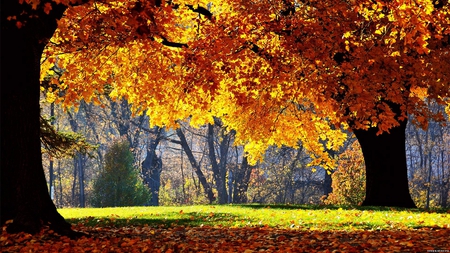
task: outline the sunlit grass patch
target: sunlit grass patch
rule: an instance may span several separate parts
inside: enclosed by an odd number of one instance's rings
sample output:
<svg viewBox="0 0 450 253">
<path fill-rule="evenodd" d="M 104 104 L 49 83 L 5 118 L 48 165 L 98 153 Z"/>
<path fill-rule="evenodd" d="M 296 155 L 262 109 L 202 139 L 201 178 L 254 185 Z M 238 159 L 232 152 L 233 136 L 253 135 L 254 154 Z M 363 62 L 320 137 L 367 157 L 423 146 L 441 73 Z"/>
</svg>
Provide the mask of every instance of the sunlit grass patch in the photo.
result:
<svg viewBox="0 0 450 253">
<path fill-rule="evenodd" d="M 59 212 L 70 222 L 74 224 L 83 224 L 87 226 L 114 226 L 145 225 L 157 227 L 192 226 L 231 227 L 237 228 L 242 227 L 268 227 L 310 230 L 380 230 L 403 229 L 414 229 L 426 227 L 445 228 L 450 228 L 450 213 L 444 210 L 437 212 L 432 212 L 416 209 L 397 209 L 368 207 L 370 208 L 343 208 L 332 206 L 323 206 L 319 207 L 286 205 L 200 205 L 196 206 L 145 207 L 90 208 L 74 208 L 60 209 Z"/>
</svg>

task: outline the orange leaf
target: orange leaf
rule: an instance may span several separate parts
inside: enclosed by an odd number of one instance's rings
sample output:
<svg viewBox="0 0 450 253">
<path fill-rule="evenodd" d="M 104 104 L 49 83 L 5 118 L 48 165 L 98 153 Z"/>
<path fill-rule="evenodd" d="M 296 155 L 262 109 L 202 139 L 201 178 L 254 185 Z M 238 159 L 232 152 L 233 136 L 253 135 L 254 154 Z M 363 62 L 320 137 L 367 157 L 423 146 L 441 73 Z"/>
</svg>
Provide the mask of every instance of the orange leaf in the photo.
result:
<svg viewBox="0 0 450 253">
<path fill-rule="evenodd" d="M 49 14 L 52 9 L 52 7 L 51 3 L 45 3 L 44 8 L 44 12 L 47 14 Z"/>
</svg>

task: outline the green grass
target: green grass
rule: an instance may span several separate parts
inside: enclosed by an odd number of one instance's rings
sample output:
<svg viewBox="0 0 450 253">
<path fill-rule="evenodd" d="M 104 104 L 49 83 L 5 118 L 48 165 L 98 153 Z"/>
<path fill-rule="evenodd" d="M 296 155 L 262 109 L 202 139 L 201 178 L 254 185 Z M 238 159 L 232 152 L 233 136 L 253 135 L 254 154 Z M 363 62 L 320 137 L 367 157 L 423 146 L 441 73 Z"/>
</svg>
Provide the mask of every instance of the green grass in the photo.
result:
<svg viewBox="0 0 450 253">
<path fill-rule="evenodd" d="M 59 211 L 70 223 L 75 224 L 81 223 L 87 226 L 113 226 L 117 227 L 143 225 L 158 227 L 191 226 L 234 227 L 247 227 L 264 226 L 280 228 L 290 228 L 316 230 L 386 230 L 431 227 L 450 228 L 450 215 L 449 210 L 442 210 L 428 211 L 416 209 L 398 209 L 371 207 L 361 208 L 326 206 L 292 205 L 200 205 L 196 206 L 145 207 L 95 208 L 74 208 L 60 209 Z"/>
</svg>

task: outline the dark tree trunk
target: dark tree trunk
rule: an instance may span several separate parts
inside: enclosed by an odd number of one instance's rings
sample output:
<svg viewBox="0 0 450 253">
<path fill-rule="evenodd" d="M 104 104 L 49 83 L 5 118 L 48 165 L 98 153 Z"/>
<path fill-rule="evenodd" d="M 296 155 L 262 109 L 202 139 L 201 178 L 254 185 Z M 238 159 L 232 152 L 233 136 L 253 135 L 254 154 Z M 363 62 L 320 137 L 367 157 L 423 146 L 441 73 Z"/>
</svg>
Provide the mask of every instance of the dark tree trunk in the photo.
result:
<svg viewBox="0 0 450 253">
<path fill-rule="evenodd" d="M 231 134 L 226 134 L 222 132 L 220 137 L 221 137 L 220 145 L 219 150 L 220 154 L 218 154 L 220 158 L 219 162 L 217 162 L 217 157 L 215 153 L 214 136 L 214 125 L 208 123 L 208 139 L 207 137 L 208 145 L 208 153 L 211 164 L 218 193 L 218 200 L 219 204 L 224 204 L 228 202 L 228 197 L 226 181 L 227 167 L 228 152 L 229 146 L 231 139 Z M 215 125 L 221 126 L 216 123 Z"/>
<path fill-rule="evenodd" d="M 328 196 L 331 192 L 332 194 L 332 172 L 328 171 L 325 171 L 324 177 L 323 188 L 324 196 Z"/>
<path fill-rule="evenodd" d="M 62 162 L 58 161 L 57 170 L 59 181 L 59 190 L 58 201 L 55 201 L 57 207 L 59 207 L 63 206 L 63 195 L 62 178 L 61 167 L 61 163 Z"/>
<path fill-rule="evenodd" d="M 76 202 L 77 197 L 76 192 L 77 188 L 78 170 L 78 160 L 76 156 L 74 157 L 73 158 L 73 179 L 71 193 L 71 205 L 74 207 L 78 206 L 77 205 L 77 200 Z"/>
<path fill-rule="evenodd" d="M 79 207 L 85 208 L 85 196 L 84 187 L 85 189 L 84 182 L 84 170 L 85 162 L 81 153 L 78 153 L 76 157 L 77 157 L 78 161 L 78 167 L 79 173 L 78 172 L 79 178 L 78 180 L 79 184 Z"/>
<path fill-rule="evenodd" d="M 448 206 L 448 200 L 450 188 L 450 183 L 449 185 L 450 179 L 450 174 L 445 173 L 446 169 L 445 156 L 445 152 L 443 149 L 440 154 L 441 162 L 441 171 L 440 188 L 440 204 L 442 208 L 447 208 Z M 447 177 L 444 176 L 447 174 Z"/>
<path fill-rule="evenodd" d="M 234 178 L 233 203 L 248 203 L 247 192 L 250 178 L 252 169 L 253 169 L 253 166 L 249 165 L 246 157 L 244 157 L 241 166 L 234 173 Z"/>
<path fill-rule="evenodd" d="M 405 145 L 405 133 L 407 121 L 401 121 L 399 126 L 389 129 L 390 133 L 377 134 L 378 128 L 371 128 L 368 130 L 353 130 L 361 146 L 366 166 L 366 197 L 362 204 L 365 206 L 390 206 L 412 208 L 416 207 L 410 195 L 409 190 L 407 172 L 407 167 Z"/>
<path fill-rule="evenodd" d="M 8 226 L 7 232 L 21 232 L 38 233 L 41 229 L 43 224 L 50 224 L 51 228 L 60 233 L 72 236 L 78 234 L 71 230 L 71 227 L 58 212 L 49 195 L 42 163 L 40 137 L 40 110 L 39 99 L 40 59 L 46 42 L 53 34 L 56 28 L 56 19 L 61 17 L 65 7 L 55 5 L 50 15 L 45 15 L 40 5 L 37 11 L 32 11 L 28 4 L 19 4 L 19 1 L 2 1 L 1 12 L 1 132 L 1 223 L 12 219 L 13 223 Z M 8 16 L 16 16 L 24 25 L 18 30 L 15 21 L 7 21 Z M 29 18 L 33 13 L 37 14 L 38 18 Z M 20 14 L 25 12 L 29 12 L 24 17 Z M 47 1 L 41 1 L 42 5 Z"/>
<path fill-rule="evenodd" d="M 145 159 L 142 164 L 142 173 L 145 184 L 149 187 L 151 194 L 151 199 L 149 204 L 152 206 L 159 206 L 159 191 L 161 183 L 160 180 L 162 169 L 162 162 L 161 158 L 156 155 L 156 149 L 159 143 L 161 135 L 162 128 L 155 127 L 156 137 L 150 140 L 150 144 L 147 148 L 147 154 Z"/>
<path fill-rule="evenodd" d="M 442 181 L 441 183 L 440 190 L 441 188 L 440 197 L 440 204 L 442 208 L 447 208 L 449 207 L 448 202 L 449 190 L 449 182 L 447 179 L 446 181 Z"/>
<path fill-rule="evenodd" d="M 332 173 L 335 171 L 332 171 L 326 170 L 324 176 L 323 188 L 324 196 L 328 197 L 329 194 L 332 193 Z M 336 151 L 329 149 L 327 149 L 327 151 L 330 156 L 330 157 L 335 158 L 337 157 Z"/>
<path fill-rule="evenodd" d="M 161 184 L 162 161 L 162 159 L 155 154 L 149 173 L 148 177 L 146 177 L 147 181 L 145 182 L 148 186 L 151 192 L 151 197 L 149 205 L 154 206 L 159 206 L 159 192 Z"/>
</svg>

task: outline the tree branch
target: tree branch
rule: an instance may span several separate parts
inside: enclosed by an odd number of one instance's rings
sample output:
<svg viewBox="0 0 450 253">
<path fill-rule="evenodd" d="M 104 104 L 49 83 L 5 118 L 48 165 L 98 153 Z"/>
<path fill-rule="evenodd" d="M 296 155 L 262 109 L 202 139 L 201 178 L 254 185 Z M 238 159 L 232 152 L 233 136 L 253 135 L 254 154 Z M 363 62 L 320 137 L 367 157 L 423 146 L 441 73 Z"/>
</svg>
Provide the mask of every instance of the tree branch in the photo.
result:
<svg viewBox="0 0 450 253">
<path fill-rule="evenodd" d="M 199 6 L 196 8 L 195 9 L 193 5 L 185 5 L 192 11 L 198 13 L 202 15 L 203 15 L 210 20 L 212 19 L 213 15 L 209 10 L 203 7 Z"/>
<path fill-rule="evenodd" d="M 185 43 L 172 42 L 167 40 L 164 36 L 161 36 L 162 40 L 163 38 L 162 44 L 169 47 L 184 48 L 188 48 L 188 45 Z"/>
</svg>

